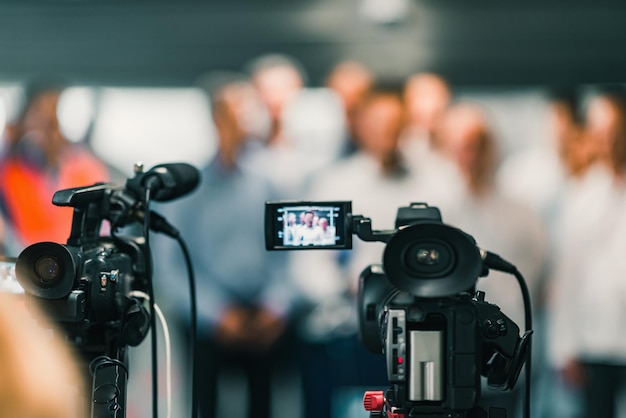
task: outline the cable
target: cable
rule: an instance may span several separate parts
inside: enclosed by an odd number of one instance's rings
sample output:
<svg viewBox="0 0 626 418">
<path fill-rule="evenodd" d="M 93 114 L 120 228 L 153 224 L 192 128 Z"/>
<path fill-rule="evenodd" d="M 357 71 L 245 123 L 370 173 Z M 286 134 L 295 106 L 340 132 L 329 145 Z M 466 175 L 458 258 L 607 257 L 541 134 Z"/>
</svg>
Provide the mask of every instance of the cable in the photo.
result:
<svg viewBox="0 0 626 418">
<path fill-rule="evenodd" d="M 176 240 L 182 252 L 187 270 L 188 275 L 190 299 L 190 350 L 192 381 L 192 418 L 197 418 L 198 414 L 198 397 L 197 390 L 198 372 L 195 366 L 197 349 L 196 345 L 197 335 L 197 301 L 195 279 L 195 275 L 189 250 L 180 233 L 175 227 L 168 223 L 164 217 L 153 211 L 149 211 L 149 214 L 152 230 L 162 233 Z"/>
<path fill-rule="evenodd" d="M 513 275 L 517 279 L 522 295 L 524 306 L 525 331 L 528 333 L 527 338 L 528 339 L 525 363 L 525 394 L 523 406 L 523 418 L 530 418 L 531 375 L 531 363 L 532 341 L 532 311 L 530 295 L 525 279 L 519 271 L 516 266 L 494 253 L 487 251 L 481 250 L 481 255 L 489 268 L 509 273 Z"/>
<path fill-rule="evenodd" d="M 171 341 L 169 329 L 166 319 L 157 303 L 154 304 L 155 311 L 158 317 L 162 327 L 164 335 L 164 339 L 166 363 L 166 388 L 167 410 L 167 418 L 171 418 L 172 414 L 172 381 L 171 377 L 172 373 L 171 352 Z M 138 297 L 142 298 L 149 302 L 150 300 L 149 295 L 141 291 L 136 290 L 130 292 L 128 296 Z"/>
<path fill-rule="evenodd" d="M 148 249 L 145 253 L 146 259 L 145 265 L 149 298 L 150 314 L 151 342 L 152 368 L 152 404 L 153 418 L 158 418 L 158 367 L 157 348 L 156 325 L 154 289 L 152 281 L 152 260 L 149 248 L 150 212 L 148 209 L 150 198 L 150 188 L 146 187 L 144 200 L 146 207 L 143 228 L 143 233 L 145 241 L 144 246 Z"/>
<path fill-rule="evenodd" d="M 525 374 L 526 378 L 525 382 L 525 396 L 523 406 L 523 414 L 524 418 L 529 418 L 530 416 L 531 377 L 531 363 L 532 341 L 532 319 L 530 295 L 525 279 L 519 271 L 515 267 L 513 274 L 517 280 L 521 290 L 524 304 L 525 314 L 525 325 L 526 331 L 531 331 L 527 338 L 528 338 L 528 344 L 525 362 Z"/>
<path fill-rule="evenodd" d="M 175 238 L 179 245 L 183 254 L 188 273 L 190 298 L 190 320 L 191 324 L 190 328 L 190 344 L 192 364 L 191 366 L 192 374 L 192 418 L 197 418 L 198 414 L 198 397 L 197 390 L 198 372 L 195 366 L 196 358 L 197 320 L 197 304 L 196 295 L 195 276 L 190 254 L 187 246 L 180 234 L 176 234 Z"/>
<path fill-rule="evenodd" d="M 93 359 L 90 363 L 89 368 L 93 375 L 98 369 L 105 367 L 115 366 L 119 366 L 125 373 L 127 378 L 129 374 L 127 366 L 121 361 L 116 359 L 111 358 L 105 355 L 101 355 Z"/>
</svg>

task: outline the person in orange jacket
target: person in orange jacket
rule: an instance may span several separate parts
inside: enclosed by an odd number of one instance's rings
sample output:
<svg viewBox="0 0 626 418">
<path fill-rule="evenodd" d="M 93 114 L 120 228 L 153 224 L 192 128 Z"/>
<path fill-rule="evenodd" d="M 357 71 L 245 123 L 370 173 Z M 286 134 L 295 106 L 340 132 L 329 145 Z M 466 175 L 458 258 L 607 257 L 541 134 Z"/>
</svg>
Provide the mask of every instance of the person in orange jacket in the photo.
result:
<svg viewBox="0 0 626 418">
<path fill-rule="evenodd" d="M 56 85 L 33 85 L 26 88 L 24 105 L 15 121 L 7 126 L 5 133 L 5 147 L 0 164 L 0 203 L 6 219 L 13 229 L 21 244 L 26 245 L 41 241 L 65 242 L 70 233 L 73 208 L 53 206 L 52 197 L 57 190 L 109 181 L 109 173 L 107 167 L 86 147 L 81 144 L 69 141 L 62 133 L 57 115 L 57 108 L 63 88 Z"/>
</svg>

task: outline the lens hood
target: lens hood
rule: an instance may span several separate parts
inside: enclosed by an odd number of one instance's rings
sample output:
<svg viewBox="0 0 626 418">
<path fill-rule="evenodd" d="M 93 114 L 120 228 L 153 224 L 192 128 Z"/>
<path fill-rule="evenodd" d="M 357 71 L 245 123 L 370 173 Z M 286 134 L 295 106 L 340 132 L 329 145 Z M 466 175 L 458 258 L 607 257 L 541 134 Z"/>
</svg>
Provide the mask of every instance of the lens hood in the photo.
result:
<svg viewBox="0 0 626 418">
<path fill-rule="evenodd" d="M 431 298 L 449 296 L 471 289 L 475 284 L 482 270 L 482 258 L 474 240 L 471 236 L 456 228 L 439 222 L 433 222 L 428 221 L 414 224 L 399 230 L 388 242 L 383 255 L 383 265 L 389 281 L 399 289 L 410 293 L 418 297 Z"/>
<path fill-rule="evenodd" d="M 75 282 L 76 264 L 73 255 L 68 248 L 63 245 L 52 242 L 41 242 L 32 245 L 23 250 L 16 261 L 16 277 L 26 292 L 38 297 L 46 299 L 59 299 L 68 295 L 71 291 Z"/>
</svg>

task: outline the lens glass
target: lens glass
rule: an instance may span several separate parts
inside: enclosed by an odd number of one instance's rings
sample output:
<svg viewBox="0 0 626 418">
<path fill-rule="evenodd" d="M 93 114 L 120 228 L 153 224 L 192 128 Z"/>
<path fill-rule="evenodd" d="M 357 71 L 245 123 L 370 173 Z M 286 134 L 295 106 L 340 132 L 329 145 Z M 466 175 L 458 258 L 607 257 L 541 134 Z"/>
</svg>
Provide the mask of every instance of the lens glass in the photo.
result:
<svg viewBox="0 0 626 418">
<path fill-rule="evenodd" d="M 408 272 L 412 277 L 425 279 L 429 278 L 444 277 L 454 266 L 455 260 L 454 253 L 449 244 L 439 240 L 423 239 L 425 240 L 418 240 L 405 247 L 406 248 L 403 260 Z"/>
<path fill-rule="evenodd" d="M 430 265 L 430 266 L 438 264 L 440 258 L 439 253 L 436 249 L 428 248 L 430 249 L 422 248 L 417 251 L 416 257 L 419 264 Z"/>
<path fill-rule="evenodd" d="M 35 265 L 35 270 L 39 279 L 46 283 L 53 283 L 57 281 L 62 274 L 61 267 L 58 262 L 57 258 L 47 255 L 37 258 Z"/>
</svg>

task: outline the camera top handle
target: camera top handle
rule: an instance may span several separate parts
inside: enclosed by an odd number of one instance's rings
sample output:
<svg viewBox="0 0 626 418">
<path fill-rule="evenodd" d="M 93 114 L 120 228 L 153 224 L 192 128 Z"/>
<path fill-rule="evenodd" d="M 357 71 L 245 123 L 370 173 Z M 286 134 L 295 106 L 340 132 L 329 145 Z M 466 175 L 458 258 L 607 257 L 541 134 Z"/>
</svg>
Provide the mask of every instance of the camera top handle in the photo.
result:
<svg viewBox="0 0 626 418">
<path fill-rule="evenodd" d="M 379 242 L 388 243 L 393 236 L 402 228 L 410 225 L 418 221 L 430 220 L 434 221 L 441 222 L 441 215 L 438 208 L 429 206 L 425 203 L 412 203 L 407 207 L 403 207 L 399 208 L 396 218 L 396 229 L 392 230 L 373 230 L 371 218 L 367 218 L 360 215 L 351 215 L 352 232 L 358 236 L 362 241 L 371 242 Z"/>
<path fill-rule="evenodd" d="M 52 203 L 57 206 L 66 207 L 73 207 L 74 211 L 70 235 L 67 242 L 68 245 L 79 246 L 98 240 L 102 220 L 105 216 L 101 203 L 106 201 L 104 195 L 111 190 L 112 186 L 108 184 L 96 184 L 91 186 L 71 188 L 57 191 L 53 196 Z"/>
</svg>

